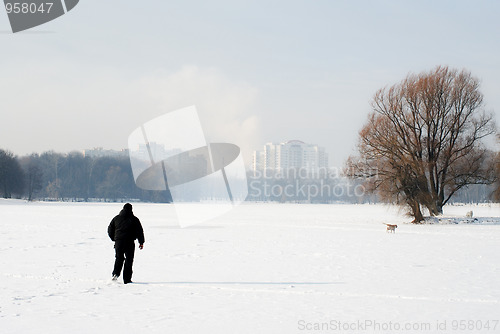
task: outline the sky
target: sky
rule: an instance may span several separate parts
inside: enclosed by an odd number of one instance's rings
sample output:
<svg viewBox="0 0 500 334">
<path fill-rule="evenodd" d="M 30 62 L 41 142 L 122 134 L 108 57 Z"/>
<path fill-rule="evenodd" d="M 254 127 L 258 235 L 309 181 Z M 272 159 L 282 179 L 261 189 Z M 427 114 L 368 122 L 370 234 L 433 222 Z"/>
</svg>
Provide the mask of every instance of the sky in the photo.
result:
<svg viewBox="0 0 500 334">
<path fill-rule="evenodd" d="M 341 166 L 348 156 L 355 153 L 358 134 L 370 111 L 370 100 L 377 89 L 400 82 L 407 74 L 428 71 L 439 65 L 468 70 L 480 80 L 486 108 L 500 121 L 500 1 L 336 1 L 332 0 L 274 1 L 178 1 L 82 0 L 73 10 L 58 19 L 24 32 L 12 34 L 5 9 L 0 8 L 0 147 L 21 155 L 52 150 L 63 152 L 100 147 L 111 149 L 126 149 L 128 137 L 141 124 L 171 111 L 193 105 L 197 107 L 207 141 L 235 143 L 241 147 L 246 164 L 250 166 L 252 152 L 268 142 L 282 142 L 295 139 L 325 147 L 332 166 Z"/>
</svg>

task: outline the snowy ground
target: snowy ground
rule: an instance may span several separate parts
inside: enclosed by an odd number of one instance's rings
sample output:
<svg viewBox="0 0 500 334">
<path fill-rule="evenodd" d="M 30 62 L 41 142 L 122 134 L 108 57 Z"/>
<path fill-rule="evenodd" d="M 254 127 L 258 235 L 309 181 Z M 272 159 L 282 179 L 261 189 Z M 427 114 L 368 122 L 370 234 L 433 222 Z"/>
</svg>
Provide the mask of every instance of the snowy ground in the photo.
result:
<svg viewBox="0 0 500 334">
<path fill-rule="evenodd" d="M 113 245 L 105 233 L 109 221 L 121 209 L 121 204 L 45 203 L 0 200 L 0 333 L 356 333 L 387 332 L 468 333 L 500 333 L 500 206 L 464 206 L 446 207 L 444 223 L 421 225 L 404 224 L 409 220 L 393 208 L 381 205 L 305 205 L 245 204 L 220 218 L 204 224 L 182 229 L 175 225 L 173 207 L 169 205 L 136 204 L 133 209 L 144 225 L 146 240 L 144 251 L 137 251 L 132 284 L 111 283 L 110 278 L 114 258 Z M 479 220 L 472 224 L 454 224 L 450 217 L 463 217 L 471 209 Z M 400 225 L 394 235 L 386 233 L 382 221 Z"/>
</svg>

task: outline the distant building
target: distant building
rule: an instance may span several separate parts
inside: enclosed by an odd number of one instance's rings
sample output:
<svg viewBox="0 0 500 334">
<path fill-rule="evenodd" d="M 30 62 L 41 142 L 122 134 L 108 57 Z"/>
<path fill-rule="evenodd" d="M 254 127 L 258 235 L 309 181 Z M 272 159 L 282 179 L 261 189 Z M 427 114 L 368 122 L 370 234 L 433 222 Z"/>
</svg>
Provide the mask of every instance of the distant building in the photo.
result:
<svg viewBox="0 0 500 334">
<path fill-rule="evenodd" d="M 324 148 L 313 144 L 308 144 L 298 140 L 293 140 L 278 144 L 268 143 L 264 145 L 264 151 L 254 151 L 252 168 L 254 172 L 259 171 L 266 171 L 281 172 L 293 169 L 302 169 L 308 172 L 315 172 L 322 168 L 328 168 L 328 156 Z"/>
<path fill-rule="evenodd" d="M 265 168 L 265 155 L 264 151 L 254 151 L 253 156 L 252 170 L 255 171 L 260 170 L 264 170 Z"/>
<path fill-rule="evenodd" d="M 83 150 L 82 154 L 86 157 L 96 158 L 105 157 L 128 157 L 128 149 L 124 149 L 119 151 L 116 150 L 104 149 L 101 147 L 96 148 Z"/>
<path fill-rule="evenodd" d="M 152 159 L 156 161 L 160 161 L 169 157 L 182 153 L 182 150 L 177 148 L 167 150 L 163 144 L 159 144 L 155 142 L 149 142 L 148 145 L 144 144 L 139 144 L 136 148 L 132 149 L 133 155 L 136 158 L 142 161 L 148 161 Z"/>
</svg>

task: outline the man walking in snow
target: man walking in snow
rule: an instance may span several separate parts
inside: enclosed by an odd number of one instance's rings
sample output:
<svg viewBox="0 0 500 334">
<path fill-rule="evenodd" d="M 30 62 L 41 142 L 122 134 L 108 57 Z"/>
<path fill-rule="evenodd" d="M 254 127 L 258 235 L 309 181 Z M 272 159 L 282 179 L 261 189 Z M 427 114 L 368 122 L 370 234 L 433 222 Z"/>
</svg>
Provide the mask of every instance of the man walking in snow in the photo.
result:
<svg viewBox="0 0 500 334">
<path fill-rule="evenodd" d="M 139 249 L 143 250 L 143 245 L 145 240 L 142 226 L 138 218 L 132 213 L 132 206 L 130 203 L 126 203 L 120 213 L 114 217 L 108 227 L 108 234 L 111 240 L 115 242 L 115 256 L 116 256 L 113 273 L 112 274 L 113 280 L 117 280 L 120 274 L 125 260 L 125 264 L 123 270 L 123 280 L 125 284 L 131 283 L 133 262 L 135 249 L 135 239 L 138 239 L 139 245 Z"/>
</svg>

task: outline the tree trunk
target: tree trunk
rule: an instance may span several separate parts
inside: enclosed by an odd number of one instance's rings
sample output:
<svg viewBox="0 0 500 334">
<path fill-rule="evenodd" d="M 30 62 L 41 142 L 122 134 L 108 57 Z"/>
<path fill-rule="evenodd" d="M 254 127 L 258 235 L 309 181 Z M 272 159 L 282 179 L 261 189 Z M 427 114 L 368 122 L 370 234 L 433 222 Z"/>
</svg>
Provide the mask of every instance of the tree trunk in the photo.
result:
<svg viewBox="0 0 500 334">
<path fill-rule="evenodd" d="M 423 220 L 424 222 L 424 218 L 421 211 L 420 204 L 416 201 L 412 201 L 407 204 L 411 207 L 410 208 L 411 212 L 410 213 L 414 218 L 415 219 L 411 222 L 417 224 L 422 222 Z"/>
<path fill-rule="evenodd" d="M 428 210 L 430 215 L 432 216 L 436 216 L 439 215 L 439 212 L 437 204 L 435 201 L 431 201 L 431 202 L 425 205 Z"/>
<path fill-rule="evenodd" d="M 440 215 L 443 214 L 443 205 L 441 203 L 437 203 L 437 212 L 438 214 L 436 215 Z"/>
<path fill-rule="evenodd" d="M 442 214 L 443 212 L 444 194 L 444 192 L 442 191 L 439 192 L 438 198 L 436 202 L 436 207 L 438 215 Z M 444 186 L 445 185 L 441 186 L 444 187 Z"/>
<path fill-rule="evenodd" d="M 34 187 L 33 182 L 34 184 L 33 180 L 33 176 L 31 175 L 29 175 L 29 179 L 28 192 L 28 201 L 32 202 L 33 189 Z"/>
</svg>

